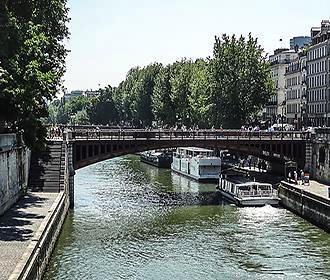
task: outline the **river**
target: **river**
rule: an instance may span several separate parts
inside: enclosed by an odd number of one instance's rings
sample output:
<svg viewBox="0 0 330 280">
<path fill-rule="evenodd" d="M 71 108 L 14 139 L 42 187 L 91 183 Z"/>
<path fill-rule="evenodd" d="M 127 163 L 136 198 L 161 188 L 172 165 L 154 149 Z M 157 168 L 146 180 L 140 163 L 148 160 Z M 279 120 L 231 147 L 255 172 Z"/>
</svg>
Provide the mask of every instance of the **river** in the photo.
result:
<svg viewBox="0 0 330 280">
<path fill-rule="evenodd" d="M 330 279 L 330 239 L 328 234 L 285 209 L 267 206 L 259 208 L 238 208 L 221 200 L 213 185 L 202 185 L 168 171 L 140 163 L 137 156 L 126 156 L 102 162 L 77 171 L 75 178 L 75 208 L 68 215 L 44 279 L 49 280 L 80 279 L 151 279 L 177 280 L 181 279 Z"/>
</svg>

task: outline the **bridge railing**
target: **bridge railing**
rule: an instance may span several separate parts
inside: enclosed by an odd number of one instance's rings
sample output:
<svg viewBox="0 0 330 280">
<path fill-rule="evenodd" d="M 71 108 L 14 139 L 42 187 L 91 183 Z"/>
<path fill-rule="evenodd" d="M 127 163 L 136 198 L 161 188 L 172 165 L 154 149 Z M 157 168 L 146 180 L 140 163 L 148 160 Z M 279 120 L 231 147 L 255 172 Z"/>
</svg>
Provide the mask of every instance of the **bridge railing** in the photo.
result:
<svg viewBox="0 0 330 280">
<path fill-rule="evenodd" d="M 76 140 L 181 140 L 185 139 L 200 140 L 206 139 L 210 140 L 214 139 L 216 140 L 220 139 L 225 140 L 255 140 L 259 139 L 270 140 L 295 140 L 310 139 L 310 132 L 294 131 L 275 131 L 275 132 L 259 131 L 223 130 L 184 130 L 162 129 L 86 129 L 72 129 L 72 138 Z"/>
</svg>

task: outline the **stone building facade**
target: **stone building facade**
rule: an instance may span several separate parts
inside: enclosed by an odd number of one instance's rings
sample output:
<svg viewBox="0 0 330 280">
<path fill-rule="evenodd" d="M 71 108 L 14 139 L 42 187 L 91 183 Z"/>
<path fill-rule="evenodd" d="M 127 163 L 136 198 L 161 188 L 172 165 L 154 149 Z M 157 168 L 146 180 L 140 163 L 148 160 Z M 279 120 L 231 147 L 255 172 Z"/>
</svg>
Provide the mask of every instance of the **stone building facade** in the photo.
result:
<svg viewBox="0 0 330 280">
<path fill-rule="evenodd" d="M 306 56 L 301 53 L 297 59 L 290 63 L 286 70 L 285 77 L 285 84 L 286 90 L 285 94 L 286 106 L 286 117 L 287 123 L 294 125 L 295 129 L 298 130 L 302 128 L 305 124 L 306 112 L 306 92 L 307 88 L 306 81 L 307 76 L 306 63 Z"/>
<path fill-rule="evenodd" d="M 320 128 L 316 129 L 316 133 L 313 137 L 312 141 L 307 146 L 310 150 L 311 158 L 306 162 L 308 166 L 311 173 L 312 178 L 322 183 L 330 184 L 330 128 Z M 310 161 L 310 163 L 307 162 Z"/>
<path fill-rule="evenodd" d="M 307 86 L 308 84 L 307 96 L 308 124 L 311 126 L 330 126 L 330 105 L 329 101 L 330 95 L 329 85 L 330 83 L 329 79 L 330 63 L 330 20 L 323 20 L 320 28 L 311 28 L 312 42 L 307 52 Z"/>
<path fill-rule="evenodd" d="M 269 61 L 271 66 L 272 78 L 275 84 L 276 90 L 276 94 L 272 96 L 269 102 L 264 111 L 264 120 L 269 120 L 272 124 L 281 121 L 285 115 L 286 108 L 285 103 L 285 77 L 286 69 L 291 62 L 298 58 L 298 54 L 294 50 L 282 49 L 278 49 L 274 51 L 274 54 L 269 57 Z"/>
</svg>

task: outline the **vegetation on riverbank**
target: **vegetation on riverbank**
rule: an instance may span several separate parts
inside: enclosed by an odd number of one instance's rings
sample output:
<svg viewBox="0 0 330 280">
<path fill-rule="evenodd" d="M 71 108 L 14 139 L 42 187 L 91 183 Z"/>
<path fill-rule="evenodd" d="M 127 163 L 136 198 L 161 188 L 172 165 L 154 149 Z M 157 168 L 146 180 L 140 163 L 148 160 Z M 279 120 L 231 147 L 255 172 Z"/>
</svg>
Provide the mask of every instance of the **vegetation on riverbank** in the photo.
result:
<svg viewBox="0 0 330 280">
<path fill-rule="evenodd" d="M 1 0 L 0 5 L 0 126 L 0 131 L 6 127 L 8 131 L 15 132 L 22 131 L 26 145 L 33 147 L 38 147 L 43 143 L 47 132 L 40 119 L 48 116 L 47 102 L 54 99 L 62 84 L 62 77 L 65 71 L 65 60 L 67 52 L 63 42 L 69 35 L 67 24 L 69 20 L 66 0 L 54 0 L 50 1 L 38 0 Z"/>
</svg>

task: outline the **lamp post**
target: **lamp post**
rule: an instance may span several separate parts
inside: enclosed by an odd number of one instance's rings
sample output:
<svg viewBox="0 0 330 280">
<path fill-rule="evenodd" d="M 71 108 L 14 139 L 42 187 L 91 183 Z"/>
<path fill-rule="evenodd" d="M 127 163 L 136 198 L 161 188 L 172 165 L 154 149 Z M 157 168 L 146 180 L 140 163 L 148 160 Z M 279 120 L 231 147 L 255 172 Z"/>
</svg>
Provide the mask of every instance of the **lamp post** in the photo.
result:
<svg viewBox="0 0 330 280">
<path fill-rule="evenodd" d="M 284 100 L 281 104 L 282 108 L 281 106 L 281 114 L 282 112 L 281 117 L 281 122 L 282 124 L 281 123 L 282 129 L 283 132 L 284 128 L 284 122 L 283 124 L 284 120 L 284 106 L 286 106 L 286 100 Z"/>
<path fill-rule="evenodd" d="M 304 127 L 308 126 L 306 125 L 307 117 L 307 103 L 306 96 L 305 93 L 302 97 L 301 110 L 301 124 L 302 122 L 301 127 L 302 125 L 301 129 L 304 125 Z"/>
</svg>

